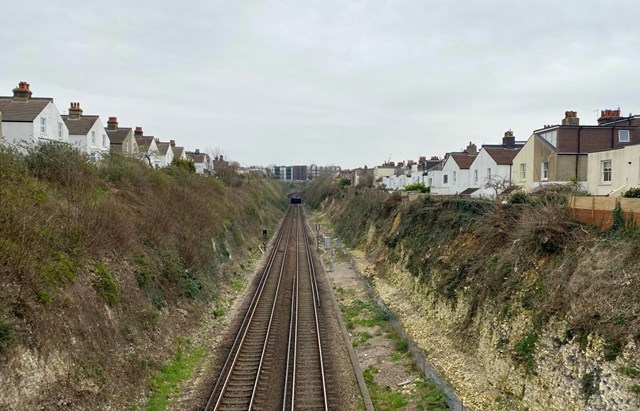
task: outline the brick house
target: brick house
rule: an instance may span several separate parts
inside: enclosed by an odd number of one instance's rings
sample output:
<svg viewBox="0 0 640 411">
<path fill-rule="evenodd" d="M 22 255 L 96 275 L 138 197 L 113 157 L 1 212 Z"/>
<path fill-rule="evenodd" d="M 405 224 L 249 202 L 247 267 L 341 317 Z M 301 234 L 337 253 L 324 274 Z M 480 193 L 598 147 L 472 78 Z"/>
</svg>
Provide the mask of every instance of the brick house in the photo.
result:
<svg viewBox="0 0 640 411">
<path fill-rule="evenodd" d="M 621 148 L 631 145 L 640 143 L 640 132 L 637 127 L 640 122 L 636 116 L 622 117 L 619 110 L 602 110 L 597 125 L 580 125 L 576 111 L 567 111 L 561 125 L 550 125 L 534 131 L 524 146 L 513 160 L 512 179 L 514 184 L 520 185 L 529 190 L 548 183 L 564 183 L 574 180 L 586 185 L 589 153 Z"/>
</svg>

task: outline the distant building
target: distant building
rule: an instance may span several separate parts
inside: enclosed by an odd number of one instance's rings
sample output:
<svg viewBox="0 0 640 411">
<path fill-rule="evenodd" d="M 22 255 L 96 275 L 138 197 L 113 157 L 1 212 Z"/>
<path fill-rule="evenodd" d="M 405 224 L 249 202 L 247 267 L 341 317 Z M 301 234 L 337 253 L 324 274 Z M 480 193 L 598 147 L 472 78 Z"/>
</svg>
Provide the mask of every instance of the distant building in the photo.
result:
<svg viewBox="0 0 640 411">
<path fill-rule="evenodd" d="M 110 143 L 110 153 L 121 154 L 129 156 L 133 156 L 137 154 L 139 150 L 138 146 L 133 134 L 133 129 L 129 127 L 127 128 L 119 127 L 118 118 L 113 116 L 108 118 L 107 126 L 105 130 L 108 136 Z"/>
</svg>

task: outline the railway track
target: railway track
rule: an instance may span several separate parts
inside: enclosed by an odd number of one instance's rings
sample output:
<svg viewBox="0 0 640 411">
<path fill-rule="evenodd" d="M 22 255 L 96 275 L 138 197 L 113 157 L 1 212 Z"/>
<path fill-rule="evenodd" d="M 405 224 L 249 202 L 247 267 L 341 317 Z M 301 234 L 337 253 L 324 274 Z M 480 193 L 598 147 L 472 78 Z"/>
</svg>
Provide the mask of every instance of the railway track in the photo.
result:
<svg viewBox="0 0 640 411">
<path fill-rule="evenodd" d="M 322 320 L 321 302 L 312 255 L 303 212 L 300 205 L 291 205 L 279 231 L 243 320 L 204 411 L 221 410 L 328 410 L 331 399 L 327 392 L 321 326 Z"/>
</svg>

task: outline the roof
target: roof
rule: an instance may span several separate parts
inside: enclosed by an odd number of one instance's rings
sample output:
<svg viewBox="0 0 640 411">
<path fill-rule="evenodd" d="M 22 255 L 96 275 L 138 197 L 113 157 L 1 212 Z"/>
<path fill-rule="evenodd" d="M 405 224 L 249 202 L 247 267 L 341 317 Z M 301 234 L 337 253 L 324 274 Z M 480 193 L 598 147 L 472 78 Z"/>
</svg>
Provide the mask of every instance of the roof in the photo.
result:
<svg viewBox="0 0 640 411">
<path fill-rule="evenodd" d="M 53 102 L 53 98 L 31 98 L 26 101 L 14 101 L 12 97 L 2 96 L 4 97 L 0 97 L 0 110 L 3 114 L 2 117 L 2 122 L 33 122 L 36 118 L 44 109 L 48 104 Z"/>
<path fill-rule="evenodd" d="M 460 169 L 469 169 L 473 161 L 476 157 L 476 155 L 472 155 L 465 153 L 450 153 L 451 158 L 455 161 Z"/>
<path fill-rule="evenodd" d="M 520 148 L 512 149 L 496 147 L 482 147 L 496 163 L 498 165 L 511 165 L 513 159 L 517 154 L 520 150 Z"/>
<path fill-rule="evenodd" d="M 468 188 L 458 194 L 462 196 L 467 196 L 472 194 L 480 188 Z"/>
<path fill-rule="evenodd" d="M 171 146 L 170 143 L 160 142 L 158 143 L 156 143 L 159 155 L 163 155 L 162 156 L 166 155 L 168 151 Z"/>
<path fill-rule="evenodd" d="M 172 146 L 172 149 L 174 156 L 179 157 L 185 152 L 185 148 L 184 147 Z"/>
<path fill-rule="evenodd" d="M 87 116 L 83 116 L 79 118 L 69 118 L 69 115 L 61 115 L 69 131 L 69 135 L 87 135 L 96 122 L 100 117 L 96 115 Z"/>
<path fill-rule="evenodd" d="M 128 135 L 132 133 L 132 128 L 118 128 L 115 130 L 105 128 L 106 132 L 109 137 L 111 144 L 122 144 L 125 139 L 126 139 Z"/>
<path fill-rule="evenodd" d="M 198 154 L 188 152 L 187 151 L 186 156 L 195 163 L 205 163 L 207 154 L 206 153 L 202 153 Z"/>
<path fill-rule="evenodd" d="M 142 149 L 148 150 L 154 140 L 154 137 L 135 137 L 135 139 L 139 148 Z"/>
</svg>

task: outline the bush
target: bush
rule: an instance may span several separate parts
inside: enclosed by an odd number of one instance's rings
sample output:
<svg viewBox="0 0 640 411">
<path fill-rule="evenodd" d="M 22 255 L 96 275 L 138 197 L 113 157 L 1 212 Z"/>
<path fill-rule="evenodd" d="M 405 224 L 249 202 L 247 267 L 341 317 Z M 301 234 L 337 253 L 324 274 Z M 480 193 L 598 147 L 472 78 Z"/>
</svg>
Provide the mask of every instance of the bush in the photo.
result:
<svg viewBox="0 0 640 411">
<path fill-rule="evenodd" d="M 191 173 L 195 173 L 197 171 L 193 162 L 186 159 L 174 158 L 171 163 L 171 167 L 174 167 L 182 169 L 187 171 Z"/>
<path fill-rule="evenodd" d="M 531 197 L 528 193 L 523 190 L 516 190 L 511 193 L 508 198 L 508 202 L 512 204 L 519 204 L 530 203 L 531 201 Z"/>
<path fill-rule="evenodd" d="M 91 163 L 88 155 L 79 151 L 68 144 L 56 142 L 46 142 L 27 148 L 27 152 L 25 156 L 25 164 L 29 170 L 35 177 L 63 185 L 67 187 L 79 187 L 90 183 L 90 177 L 97 175 L 95 166 Z"/>
<path fill-rule="evenodd" d="M 533 356 L 538 338 L 537 334 L 533 332 L 524 336 L 517 342 L 515 346 L 516 358 L 524 365 L 526 370 L 530 373 L 534 371 L 535 367 L 535 360 Z"/>
<path fill-rule="evenodd" d="M 623 197 L 630 198 L 640 198 L 640 187 L 632 187 L 623 193 Z"/>
<path fill-rule="evenodd" d="M 418 191 L 422 193 L 429 193 L 430 191 L 430 187 L 425 186 L 425 184 L 421 182 L 417 182 L 415 183 L 409 184 L 404 186 L 404 190 L 407 191 Z"/>
<path fill-rule="evenodd" d="M 595 381 L 595 377 L 593 373 L 585 373 L 582 377 L 582 390 L 584 394 L 587 398 L 591 397 L 592 395 L 596 393 Z"/>
<path fill-rule="evenodd" d="M 98 293 L 105 301 L 109 306 L 116 304 L 120 298 L 120 288 L 117 280 L 100 261 L 94 264 L 93 269 L 95 276 L 92 280 L 92 284 Z"/>
</svg>

